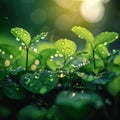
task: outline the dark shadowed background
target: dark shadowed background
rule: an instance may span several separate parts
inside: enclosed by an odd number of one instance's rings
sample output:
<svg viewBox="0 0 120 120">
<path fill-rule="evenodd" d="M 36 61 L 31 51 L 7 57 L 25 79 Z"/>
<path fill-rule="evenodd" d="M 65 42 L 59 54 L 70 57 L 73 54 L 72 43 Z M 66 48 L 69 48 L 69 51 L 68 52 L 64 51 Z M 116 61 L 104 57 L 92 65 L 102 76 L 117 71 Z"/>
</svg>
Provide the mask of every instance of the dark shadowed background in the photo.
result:
<svg viewBox="0 0 120 120">
<path fill-rule="evenodd" d="M 13 36 L 10 33 L 10 29 L 14 27 L 21 27 L 29 31 L 31 34 L 33 36 L 40 33 L 40 32 L 47 31 L 49 32 L 47 39 L 51 41 L 55 41 L 60 38 L 66 38 L 70 39 L 75 40 L 78 45 L 82 47 L 84 43 L 84 41 L 76 41 L 77 37 L 71 32 L 71 27 L 76 25 L 80 25 L 85 27 L 91 31 L 94 35 L 98 34 L 103 31 L 114 31 L 120 33 L 120 0 L 0 0 L 0 35 L 0 39 L 3 41 L 4 36 L 9 36 L 9 37 Z M 112 44 L 110 48 L 114 48 L 119 49 L 120 44 L 120 40 L 118 40 Z"/>
</svg>

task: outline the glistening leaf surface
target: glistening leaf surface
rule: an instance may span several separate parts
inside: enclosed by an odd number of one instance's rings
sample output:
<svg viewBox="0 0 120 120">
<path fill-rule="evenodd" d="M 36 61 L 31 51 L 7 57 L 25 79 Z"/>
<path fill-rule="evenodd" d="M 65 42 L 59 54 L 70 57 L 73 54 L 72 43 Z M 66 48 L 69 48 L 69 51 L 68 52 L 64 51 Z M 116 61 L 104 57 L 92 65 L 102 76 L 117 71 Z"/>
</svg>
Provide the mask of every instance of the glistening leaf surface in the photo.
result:
<svg viewBox="0 0 120 120">
<path fill-rule="evenodd" d="M 36 72 L 34 74 L 30 73 L 28 73 L 25 75 L 21 77 L 20 81 L 21 85 L 29 91 L 35 93 L 40 94 L 44 94 L 48 92 L 53 89 L 56 85 L 58 81 L 58 79 L 57 75 L 56 75 L 53 73 L 49 71 L 40 71 Z"/>
<path fill-rule="evenodd" d="M 119 36 L 118 33 L 114 32 L 104 32 L 96 36 L 94 41 L 95 45 L 96 46 L 100 44 L 109 43 L 111 43 L 115 41 L 118 37 Z"/>
<path fill-rule="evenodd" d="M 76 50 L 76 45 L 73 41 L 66 39 L 59 39 L 59 40 L 55 42 L 55 45 L 56 47 L 62 55 L 66 56 L 64 57 L 66 58 L 74 54 Z"/>
<path fill-rule="evenodd" d="M 29 31 L 28 33 L 25 29 L 21 28 L 20 28 L 16 27 L 18 28 L 13 28 L 11 29 L 11 33 L 17 38 L 23 41 L 27 47 L 30 43 L 31 37 L 29 33 Z"/>
<path fill-rule="evenodd" d="M 72 28 L 72 31 L 77 35 L 79 36 L 77 37 L 81 37 L 80 38 L 88 41 L 93 45 L 94 40 L 93 42 L 94 38 L 94 37 L 91 32 L 86 29 L 86 28 L 80 26 L 76 26 Z"/>
</svg>

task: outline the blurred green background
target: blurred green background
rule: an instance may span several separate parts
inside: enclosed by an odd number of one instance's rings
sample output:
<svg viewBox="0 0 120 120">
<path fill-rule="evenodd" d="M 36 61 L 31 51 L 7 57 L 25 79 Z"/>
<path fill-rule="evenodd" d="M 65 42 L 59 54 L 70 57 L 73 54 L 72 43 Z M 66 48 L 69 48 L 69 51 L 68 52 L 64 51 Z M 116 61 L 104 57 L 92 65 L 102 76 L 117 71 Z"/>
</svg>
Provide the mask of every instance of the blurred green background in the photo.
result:
<svg viewBox="0 0 120 120">
<path fill-rule="evenodd" d="M 85 27 L 91 31 L 94 35 L 98 34 L 103 31 L 114 31 L 120 33 L 120 0 L 0 0 L 0 41 L 4 41 L 8 39 L 7 41 L 11 41 L 7 38 L 13 37 L 10 33 L 10 29 L 14 27 L 21 27 L 29 31 L 32 36 L 32 37 L 39 33 L 44 31 L 48 31 L 49 33 L 47 39 L 48 40 L 53 42 L 60 38 L 66 38 L 74 40 L 76 40 L 76 42 L 81 49 L 84 45 L 84 41 L 77 40 L 78 38 L 71 32 L 71 28 L 76 25 L 80 25 Z M 120 41 L 120 40 L 115 41 L 110 47 L 111 48 L 119 49 Z"/>
</svg>

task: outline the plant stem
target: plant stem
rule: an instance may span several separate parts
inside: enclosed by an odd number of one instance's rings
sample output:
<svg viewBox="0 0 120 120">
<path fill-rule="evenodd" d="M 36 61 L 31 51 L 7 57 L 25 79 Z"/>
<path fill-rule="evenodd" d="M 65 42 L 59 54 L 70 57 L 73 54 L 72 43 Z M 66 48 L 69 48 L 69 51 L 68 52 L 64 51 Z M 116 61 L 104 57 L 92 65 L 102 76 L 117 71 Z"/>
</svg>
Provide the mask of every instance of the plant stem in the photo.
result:
<svg viewBox="0 0 120 120">
<path fill-rule="evenodd" d="M 94 71 L 96 67 L 95 58 L 95 50 L 93 48 L 93 61 Z"/>
<path fill-rule="evenodd" d="M 26 71 L 28 71 L 28 52 L 29 48 L 27 46 L 26 48 Z"/>
</svg>

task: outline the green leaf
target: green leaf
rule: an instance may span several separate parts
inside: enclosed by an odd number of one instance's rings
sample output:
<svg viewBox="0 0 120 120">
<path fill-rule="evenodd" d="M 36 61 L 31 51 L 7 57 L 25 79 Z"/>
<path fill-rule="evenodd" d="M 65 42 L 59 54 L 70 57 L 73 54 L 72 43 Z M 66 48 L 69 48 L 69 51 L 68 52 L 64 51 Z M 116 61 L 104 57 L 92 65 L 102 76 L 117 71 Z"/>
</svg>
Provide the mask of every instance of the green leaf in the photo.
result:
<svg viewBox="0 0 120 120">
<path fill-rule="evenodd" d="M 37 106 L 33 104 L 34 105 L 28 105 L 24 107 L 19 111 L 18 116 L 19 119 L 17 120 L 45 120 L 46 110 L 45 109 L 41 109 Z"/>
<path fill-rule="evenodd" d="M 22 88 L 19 84 L 12 82 L 7 82 L 9 83 L 5 83 L 2 85 L 2 89 L 6 96 L 12 99 L 19 100 L 24 99 L 25 98 L 25 94 Z"/>
<path fill-rule="evenodd" d="M 89 41 L 89 43 L 91 43 L 94 47 L 94 37 L 91 32 L 86 29 L 86 28 L 80 26 L 76 26 L 72 28 L 72 30 L 77 36 L 78 34 L 78 38 L 79 37 L 82 39 Z"/>
<path fill-rule="evenodd" d="M 56 47 L 63 56 L 64 54 L 65 59 L 66 58 L 74 54 L 77 48 L 76 49 L 76 45 L 73 41 L 66 39 L 59 39 L 59 40 L 55 42 L 55 45 Z"/>
<path fill-rule="evenodd" d="M 116 77 L 116 74 L 113 72 L 105 72 L 101 74 L 98 74 L 101 76 L 95 77 L 94 81 L 92 81 L 94 84 L 105 85 L 109 83 L 111 81 Z"/>
<path fill-rule="evenodd" d="M 94 41 L 95 45 L 96 46 L 100 44 L 102 44 L 107 43 L 105 44 L 110 43 L 111 43 L 115 41 L 118 37 L 119 36 L 118 33 L 114 32 L 104 32 L 96 36 Z"/>
<path fill-rule="evenodd" d="M 100 44 L 96 47 L 96 51 L 95 51 L 97 55 L 103 59 L 105 59 L 109 56 L 109 52 L 107 48 L 104 46 L 106 45 Z"/>
<path fill-rule="evenodd" d="M 27 74 L 22 76 L 20 80 L 21 85 L 29 91 L 34 93 L 43 94 L 44 94 L 55 88 L 56 84 L 57 86 L 58 79 L 57 75 L 49 71 L 37 71 L 39 72 L 35 72 L 34 74 L 27 73 Z"/>
<path fill-rule="evenodd" d="M 30 37 L 29 31 L 28 33 L 25 29 L 21 28 L 16 27 L 18 28 L 13 28 L 11 29 L 11 33 L 17 38 L 21 40 L 25 43 L 26 46 L 29 46 L 31 39 L 31 35 Z"/>
<path fill-rule="evenodd" d="M 112 95 L 117 96 L 120 92 L 120 75 L 119 75 L 109 83 L 107 87 L 108 90 Z"/>
<path fill-rule="evenodd" d="M 8 44 L 0 44 L 0 46 L 1 54 L 4 50 L 4 53 L 9 55 L 13 55 L 13 57 L 18 55 L 20 52 L 17 46 Z"/>
<path fill-rule="evenodd" d="M 47 64 L 47 60 L 51 58 L 49 57 L 53 55 L 56 53 L 56 49 L 49 48 L 47 49 L 46 49 L 40 52 L 40 58 L 41 56 L 40 62 L 41 60 L 42 69 L 44 69 L 45 68 Z"/>
<path fill-rule="evenodd" d="M 59 113 L 64 117 L 62 118 L 66 120 L 67 117 L 67 120 L 69 119 L 74 120 L 86 120 L 89 116 L 88 117 L 88 112 L 92 111 L 92 107 L 96 108 L 97 109 L 101 108 L 103 105 L 103 103 L 101 99 L 97 94 L 89 93 L 81 93 L 68 91 L 65 91 L 61 92 L 58 96 L 56 100 L 56 105 L 57 103 L 60 112 Z M 87 114 L 87 118 L 86 116 Z"/>
<path fill-rule="evenodd" d="M 38 40 L 45 39 L 46 35 L 47 37 L 48 32 L 42 32 L 44 33 L 40 33 L 40 35 L 35 36 L 31 41 L 31 43 L 35 44 L 33 43 L 38 42 L 40 41 Z"/>
</svg>

